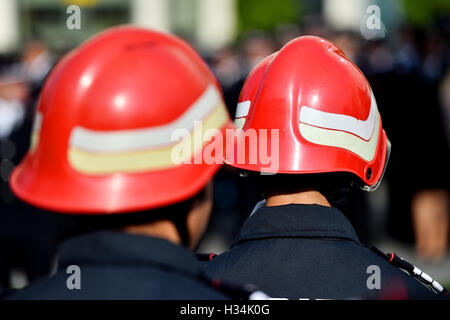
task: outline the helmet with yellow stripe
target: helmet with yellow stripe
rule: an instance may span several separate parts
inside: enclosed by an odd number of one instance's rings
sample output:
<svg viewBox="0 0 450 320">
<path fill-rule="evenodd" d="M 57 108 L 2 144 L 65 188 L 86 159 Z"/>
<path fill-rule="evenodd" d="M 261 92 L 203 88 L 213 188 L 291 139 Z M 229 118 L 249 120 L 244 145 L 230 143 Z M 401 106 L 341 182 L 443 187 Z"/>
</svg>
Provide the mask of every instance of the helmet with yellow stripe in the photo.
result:
<svg viewBox="0 0 450 320">
<path fill-rule="evenodd" d="M 319 37 L 305 36 L 294 39 L 277 52 L 264 59 L 251 72 L 242 88 L 236 113 L 235 125 L 241 129 L 243 134 L 238 134 L 233 152 L 229 153 L 227 161 L 232 166 L 248 171 L 276 174 L 313 174 L 344 173 L 350 175 L 365 191 L 372 191 L 379 185 L 386 167 L 390 150 L 390 143 L 383 128 L 376 101 L 369 84 L 362 72 L 332 43 Z M 253 135 L 258 142 L 271 141 L 271 161 L 263 161 L 252 144 L 246 143 Z"/>
<path fill-rule="evenodd" d="M 87 214 L 115 213 L 144 210 L 168 205 L 182 201 L 194 195 L 206 185 L 222 164 L 190 161 L 204 150 L 211 140 L 194 138 L 203 137 L 206 130 L 214 129 L 217 134 L 231 126 L 218 82 L 199 55 L 187 44 L 174 36 L 134 27 L 117 27 L 104 32 L 88 41 L 64 57 L 52 71 L 43 88 L 37 110 L 29 152 L 12 174 L 10 182 L 14 193 L 28 203 L 42 208 L 61 212 Z M 186 134 L 174 136 L 178 129 Z"/>
</svg>

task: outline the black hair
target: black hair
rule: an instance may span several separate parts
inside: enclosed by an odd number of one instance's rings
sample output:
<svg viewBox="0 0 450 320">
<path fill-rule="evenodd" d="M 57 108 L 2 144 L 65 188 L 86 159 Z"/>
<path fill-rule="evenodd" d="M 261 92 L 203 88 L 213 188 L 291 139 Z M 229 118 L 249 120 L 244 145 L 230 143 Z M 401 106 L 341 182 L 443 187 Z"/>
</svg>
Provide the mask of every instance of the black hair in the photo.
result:
<svg viewBox="0 0 450 320">
<path fill-rule="evenodd" d="M 83 214 L 71 215 L 72 225 L 67 231 L 64 236 L 66 238 L 100 230 L 119 230 L 127 226 L 147 224 L 164 220 L 169 220 L 174 224 L 180 237 L 182 244 L 188 246 L 190 242 L 189 232 L 187 226 L 187 217 L 195 201 L 202 200 L 206 195 L 206 187 L 192 197 L 188 199 L 169 206 L 146 210 L 125 213 L 103 214 Z"/>
<path fill-rule="evenodd" d="M 269 175 L 256 172 L 244 171 L 242 175 L 247 176 L 255 182 L 259 187 L 265 199 L 270 195 L 295 193 L 310 190 L 316 190 L 326 197 L 332 206 L 339 207 L 345 204 L 348 196 L 355 183 L 355 179 L 352 174 L 345 172 L 319 173 L 313 174 L 277 174 Z"/>
</svg>

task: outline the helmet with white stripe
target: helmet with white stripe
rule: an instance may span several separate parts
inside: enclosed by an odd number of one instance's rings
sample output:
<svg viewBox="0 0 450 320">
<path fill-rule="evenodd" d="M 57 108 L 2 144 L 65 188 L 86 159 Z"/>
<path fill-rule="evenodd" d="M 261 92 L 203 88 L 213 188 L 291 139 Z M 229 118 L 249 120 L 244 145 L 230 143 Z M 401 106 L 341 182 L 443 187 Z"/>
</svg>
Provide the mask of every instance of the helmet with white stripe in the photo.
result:
<svg viewBox="0 0 450 320">
<path fill-rule="evenodd" d="M 360 70 L 332 43 L 319 37 L 305 36 L 294 39 L 277 52 L 264 59 L 252 70 L 245 83 L 241 92 L 237 109 L 235 123 L 239 128 L 233 152 L 227 155 L 227 162 L 235 167 L 246 170 L 267 173 L 296 174 L 310 174 L 336 172 L 350 173 L 364 190 L 370 191 L 375 189 L 381 181 L 389 155 L 390 145 L 383 127 L 375 98 L 367 80 Z M 252 138 L 258 142 L 259 151 L 251 142 Z M 261 150 L 262 145 L 268 150 Z M 262 157 L 266 152 L 268 157 Z"/>
<path fill-rule="evenodd" d="M 194 162 L 190 161 L 205 149 L 215 134 L 210 134 L 207 139 L 203 139 L 205 131 L 213 128 L 217 134 L 232 125 L 222 98 L 221 90 L 216 79 L 198 54 L 183 41 L 171 35 L 133 27 L 118 27 L 104 32 L 88 41 L 64 57 L 52 71 L 42 90 L 35 120 L 29 153 L 12 174 L 10 182 L 14 193 L 25 201 L 42 208 L 76 214 L 113 213 L 143 210 L 169 205 L 185 200 L 199 192 L 209 181 L 220 167 L 220 163 Z"/>
</svg>

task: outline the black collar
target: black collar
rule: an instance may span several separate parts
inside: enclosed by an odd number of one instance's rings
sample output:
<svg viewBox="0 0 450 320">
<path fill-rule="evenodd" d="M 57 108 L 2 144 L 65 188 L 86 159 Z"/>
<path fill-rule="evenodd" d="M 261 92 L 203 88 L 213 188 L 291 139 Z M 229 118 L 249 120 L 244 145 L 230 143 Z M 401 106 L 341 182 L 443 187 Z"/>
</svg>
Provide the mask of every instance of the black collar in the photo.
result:
<svg viewBox="0 0 450 320">
<path fill-rule="evenodd" d="M 60 247 L 58 251 L 59 255 L 59 268 L 65 268 L 69 265 L 127 265 L 135 267 L 139 266 L 154 267 L 167 269 L 196 276 L 201 273 L 200 267 L 195 257 L 192 253 L 181 246 L 176 245 L 166 240 L 158 238 L 146 236 L 128 234 L 124 232 L 108 231 L 99 231 L 81 235 L 67 239 Z"/>
<path fill-rule="evenodd" d="M 262 207 L 258 209 L 246 220 L 238 237 L 234 242 L 232 247 L 246 241 L 252 240 L 283 237 L 304 238 L 330 238 L 350 240 L 360 244 L 359 240 L 351 224 L 341 211 L 337 209 L 318 205 L 289 204 L 288 205 L 269 207 Z"/>
</svg>

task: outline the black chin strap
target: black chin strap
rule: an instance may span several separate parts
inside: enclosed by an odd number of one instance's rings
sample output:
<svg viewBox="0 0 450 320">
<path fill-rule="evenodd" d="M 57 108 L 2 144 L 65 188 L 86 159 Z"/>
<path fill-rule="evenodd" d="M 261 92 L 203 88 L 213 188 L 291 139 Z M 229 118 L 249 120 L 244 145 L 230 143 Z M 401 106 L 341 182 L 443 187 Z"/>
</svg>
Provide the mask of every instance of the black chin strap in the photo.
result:
<svg viewBox="0 0 450 320">
<path fill-rule="evenodd" d="M 341 187 L 330 191 L 328 190 L 319 190 L 321 193 L 325 195 L 325 196 L 332 206 L 337 208 L 345 212 L 349 204 L 349 196 L 351 192 L 351 188 L 349 187 Z"/>
</svg>

